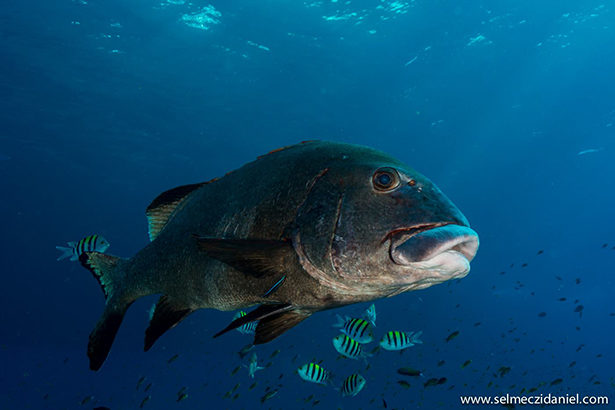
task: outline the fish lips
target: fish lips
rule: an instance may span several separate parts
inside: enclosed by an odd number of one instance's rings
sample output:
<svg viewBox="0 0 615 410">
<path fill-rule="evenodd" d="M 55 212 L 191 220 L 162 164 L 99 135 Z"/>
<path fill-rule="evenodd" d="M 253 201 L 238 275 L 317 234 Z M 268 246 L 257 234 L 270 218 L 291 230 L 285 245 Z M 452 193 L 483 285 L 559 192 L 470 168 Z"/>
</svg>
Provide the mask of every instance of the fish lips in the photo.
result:
<svg viewBox="0 0 615 410">
<path fill-rule="evenodd" d="M 440 224 L 426 224 L 405 229 L 397 230 L 391 234 L 390 257 L 395 264 L 422 269 L 438 271 L 442 273 L 457 276 L 465 275 L 469 270 L 469 263 L 474 257 L 478 249 L 479 241 L 477 233 L 469 227 L 455 224 Z"/>
</svg>

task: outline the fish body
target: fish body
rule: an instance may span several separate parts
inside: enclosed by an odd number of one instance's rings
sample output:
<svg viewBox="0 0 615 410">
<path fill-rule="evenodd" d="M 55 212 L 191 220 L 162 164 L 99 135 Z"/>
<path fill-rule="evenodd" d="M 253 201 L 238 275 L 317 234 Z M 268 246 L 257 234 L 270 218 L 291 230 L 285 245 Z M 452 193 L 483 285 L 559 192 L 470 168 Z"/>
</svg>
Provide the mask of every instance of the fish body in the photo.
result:
<svg viewBox="0 0 615 410">
<path fill-rule="evenodd" d="M 321 384 L 326 384 L 329 378 L 329 372 L 325 370 L 319 365 L 315 363 L 308 363 L 298 368 L 297 372 L 302 379 L 309 382 Z"/>
<path fill-rule="evenodd" d="M 398 380 L 397 383 L 404 388 L 407 389 L 411 387 L 410 383 L 404 380 Z"/>
<path fill-rule="evenodd" d="M 430 180 L 387 154 L 362 146 L 332 142 L 310 141 L 274 151 L 222 177 L 205 182 L 181 186 L 162 193 L 147 207 L 150 243 L 129 259 L 96 252 L 85 252 L 78 258 L 99 282 L 106 300 L 106 307 L 90 337 L 88 348 L 91 369 L 98 370 L 105 361 L 127 308 L 137 299 L 152 294 L 161 294 L 146 331 L 144 348 L 148 351 L 160 336 L 197 309 L 238 310 L 257 305 L 255 309 L 234 320 L 216 336 L 249 323 L 258 321 L 254 337 L 254 344 L 267 343 L 318 311 L 373 300 L 427 287 L 467 275 L 478 248 L 478 237 L 460 211 Z"/>
<path fill-rule="evenodd" d="M 241 359 L 243 359 L 254 347 L 254 345 L 252 344 L 247 344 L 249 345 L 245 345 L 238 353 Z"/>
<path fill-rule="evenodd" d="M 445 340 L 447 342 L 449 342 L 458 336 L 460 332 L 458 331 L 454 331 L 447 336 Z"/>
<path fill-rule="evenodd" d="M 377 316 L 376 311 L 375 304 L 372 303 L 366 311 L 365 310 L 364 316 L 369 323 L 373 326 L 376 327 L 376 320 Z"/>
<path fill-rule="evenodd" d="M 256 371 L 264 369 L 264 367 L 262 367 L 258 366 L 258 361 L 256 353 L 253 353 L 250 359 L 249 365 L 247 366 L 250 378 L 254 378 Z"/>
<path fill-rule="evenodd" d="M 380 342 L 380 347 L 386 350 L 394 351 L 401 350 L 408 348 L 417 344 L 422 344 L 422 341 L 418 338 L 422 335 L 422 331 L 414 332 L 388 331 L 383 337 Z"/>
<path fill-rule="evenodd" d="M 337 323 L 333 326 L 340 328 L 341 332 L 359 343 L 370 343 L 373 339 L 373 330 L 371 324 L 365 320 L 357 318 L 348 318 L 350 317 L 343 318 L 339 315 L 336 315 L 337 319 Z"/>
<path fill-rule="evenodd" d="M 406 376 L 413 376 L 411 377 L 418 376 L 423 376 L 422 372 L 419 370 L 407 367 L 403 367 L 405 368 L 399 368 L 396 373 Z"/>
<path fill-rule="evenodd" d="M 258 323 L 255 321 L 251 322 L 248 322 L 236 328 L 237 331 L 243 334 L 254 334 Z M 238 311 L 233 317 L 233 321 L 234 321 L 243 317 L 246 316 L 246 312 L 242 311 Z"/>
<path fill-rule="evenodd" d="M 424 383 L 424 387 L 427 387 L 439 385 L 446 383 L 447 379 L 444 377 L 440 378 L 431 378 Z"/>
<path fill-rule="evenodd" d="M 370 355 L 363 351 L 360 343 L 344 334 L 341 334 L 333 338 L 332 342 L 337 352 L 346 357 L 354 359 L 357 359 L 361 357 L 367 357 Z"/>
<path fill-rule="evenodd" d="M 364 377 L 357 373 L 356 373 L 347 377 L 342 383 L 341 392 L 343 396 L 347 396 L 354 397 L 362 390 L 366 383 L 366 381 Z"/>
<path fill-rule="evenodd" d="M 110 245 L 108 241 L 100 235 L 94 234 L 85 237 L 76 242 L 67 242 L 68 247 L 56 246 L 56 249 L 63 253 L 56 259 L 59 261 L 68 258 L 72 261 L 77 261 L 84 252 L 98 252 L 103 253 L 108 249 Z"/>
<path fill-rule="evenodd" d="M 599 147 L 601 148 L 592 148 L 583 150 L 578 152 L 577 155 L 579 156 L 588 154 L 592 153 L 596 153 L 602 151 L 603 149 L 603 147 Z"/>
<path fill-rule="evenodd" d="M 275 390 L 271 390 L 266 393 L 260 398 L 261 404 L 277 395 L 278 391 L 277 389 Z"/>
</svg>

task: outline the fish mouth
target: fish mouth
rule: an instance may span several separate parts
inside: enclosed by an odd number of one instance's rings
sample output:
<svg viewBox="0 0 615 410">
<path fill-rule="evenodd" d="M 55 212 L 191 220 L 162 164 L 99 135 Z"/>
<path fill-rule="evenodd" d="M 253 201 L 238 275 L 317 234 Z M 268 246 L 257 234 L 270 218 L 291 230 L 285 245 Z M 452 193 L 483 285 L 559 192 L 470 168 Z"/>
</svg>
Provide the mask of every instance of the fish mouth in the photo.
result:
<svg viewBox="0 0 615 410">
<path fill-rule="evenodd" d="M 437 271 L 443 274 L 459 277 L 468 273 L 470 268 L 469 264 L 476 254 L 479 245 L 478 234 L 469 227 L 447 222 L 443 223 L 435 223 L 423 224 L 407 228 L 396 229 L 387 235 L 390 240 L 390 248 L 389 252 L 391 260 L 398 265 L 407 266 L 422 269 Z"/>
</svg>

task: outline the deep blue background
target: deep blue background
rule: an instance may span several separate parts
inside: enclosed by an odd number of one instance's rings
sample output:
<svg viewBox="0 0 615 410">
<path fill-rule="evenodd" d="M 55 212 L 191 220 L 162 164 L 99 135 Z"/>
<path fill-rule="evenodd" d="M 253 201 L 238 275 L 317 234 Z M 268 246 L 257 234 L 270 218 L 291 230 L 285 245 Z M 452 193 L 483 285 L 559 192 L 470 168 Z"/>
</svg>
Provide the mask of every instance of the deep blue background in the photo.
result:
<svg viewBox="0 0 615 410">
<path fill-rule="evenodd" d="M 460 394 L 518 394 L 521 389 L 540 386 L 537 393 L 614 395 L 614 361 L 615 185 L 615 5 L 606 1 L 414 1 L 399 14 L 386 10 L 391 1 L 216 1 L 220 22 L 203 31 L 183 24 L 181 15 L 198 11 L 206 2 L 178 5 L 152 0 L 54 1 L 4 0 L 0 14 L 0 120 L 1 263 L 0 408 L 135 408 L 148 393 L 153 397 L 143 408 L 257 408 L 266 387 L 283 386 L 268 404 L 275 408 L 312 408 L 315 399 L 319 408 L 381 408 L 383 397 L 391 408 L 457 408 Z M 228 323 L 233 313 L 200 310 L 163 337 L 147 355 L 140 351 L 151 299 L 137 301 L 129 311 L 107 362 L 99 373 L 89 372 L 85 352 L 88 336 L 104 306 L 103 296 L 91 275 L 76 263 L 57 262 L 55 246 L 97 232 L 111 241 L 110 253 L 130 257 L 148 242 L 144 209 L 157 194 L 171 187 L 217 177 L 270 150 L 308 139 L 328 139 L 368 145 L 389 152 L 431 178 L 463 210 L 482 240 L 471 274 L 463 280 L 377 302 L 379 335 L 387 329 L 424 330 L 424 343 L 401 354 L 384 352 L 371 359 L 369 371 L 361 361 L 337 360 L 331 344 L 335 311 L 318 314 L 274 342 L 256 349 L 261 361 L 272 366 L 258 373 L 254 390 L 244 368 L 232 377 L 229 372 L 241 363 L 236 353 L 250 338 L 234 332 L 214 341 L 210 336 Z M 368 385 L 356 398 L 341 398 L 333 388 L 307 384 L 292 372 L 311 358 L 321 360 L 340 379 L 360 369 Z M 410 380 L 410 390 L 396 384 L 400 365 L 423 369 L 426 379 Z M 424 388 L 422 384 L 428 377 L 447 377 L 445 385 Z M 358 305 L 337 312 L 358 315 L 368 306 Z M 238 382 L 238 400 L 221 397 Z M 189 398 L 176 404 L 176 392 L 185 385 Z M 334 21 L 322 17 L 354 13 L 356 17 Z M 505 377 L 493 376 L 502 365 L 512 367 Z M 573 312 L 576 300 L 585 307 L 582 317 Z M 449 343 L 443 339 L 455 329 L 461 334 Z M 134 389 L 140 376 L 147 378 L 139 390 Z M 166 361 L 177 352 L 181 356 L 170 365 Z M 548 386 L 555 378 L 564 378 L 560 385 Z"/>
</svg>

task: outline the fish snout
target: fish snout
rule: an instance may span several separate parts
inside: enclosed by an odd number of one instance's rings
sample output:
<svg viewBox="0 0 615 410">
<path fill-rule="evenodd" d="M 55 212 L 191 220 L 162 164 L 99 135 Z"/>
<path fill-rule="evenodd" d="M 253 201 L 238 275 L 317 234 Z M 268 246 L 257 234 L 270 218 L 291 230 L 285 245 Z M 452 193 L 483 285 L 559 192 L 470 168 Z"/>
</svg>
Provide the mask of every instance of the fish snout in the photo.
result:
<svg viewBox="0 0 615 410">
<path fill-rule="evenodd" d="M 419 264 L 426 268 L 433 268 L 442 267 L 446 270 L 446 264 L 451 268 L 455 265 L 468 265 L 466 271 L 469 271 L 469 264 L 476 254 L 479 246 L 479 241 L 477 233 L 469 227 L 455 224 L 433 224 L 413 230 L 403 231 L 391 238 L 390 258 L 398 265 L 414 265 Z"/>
</svg>

